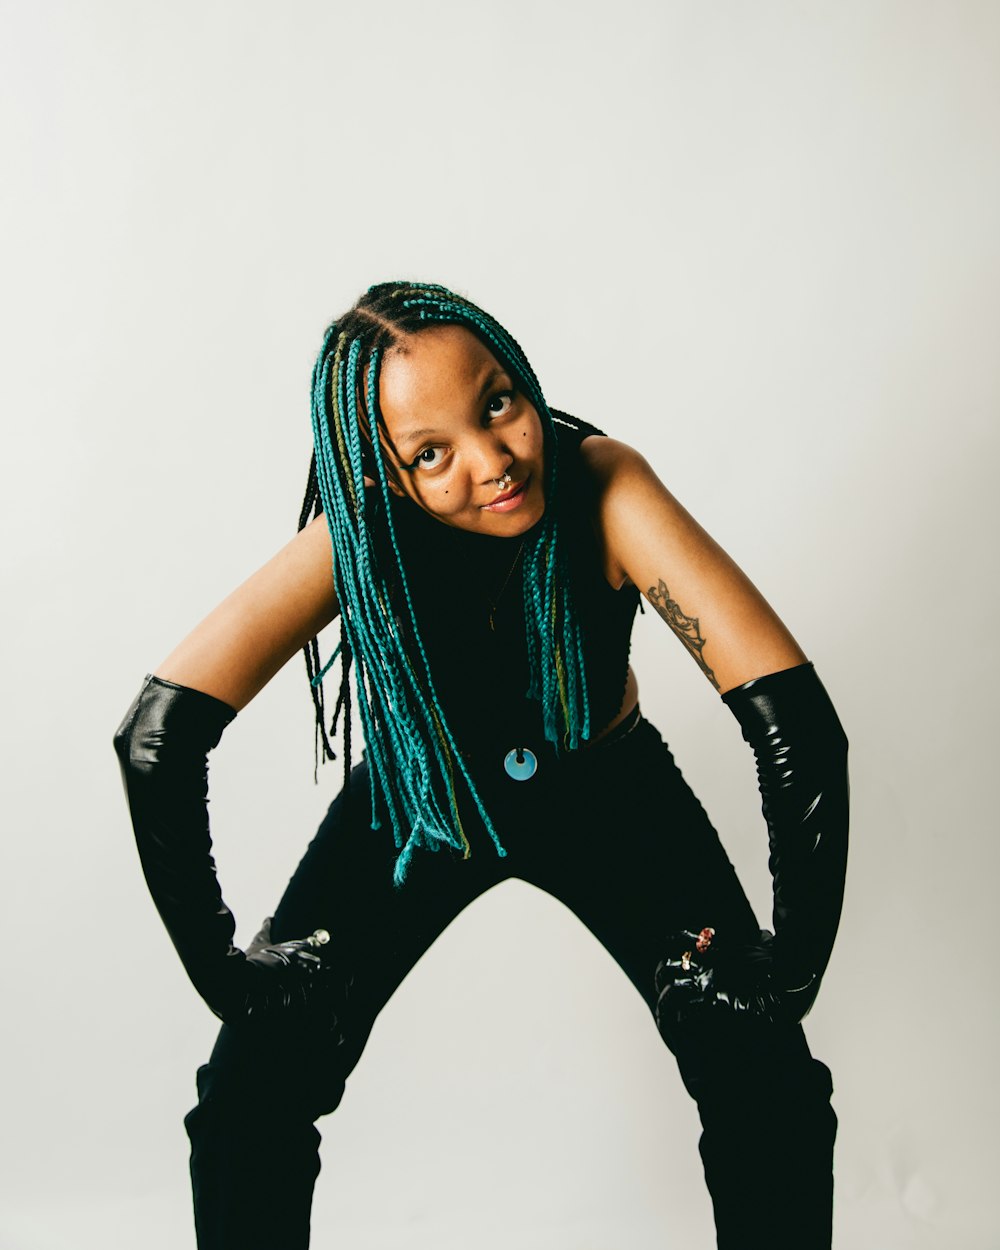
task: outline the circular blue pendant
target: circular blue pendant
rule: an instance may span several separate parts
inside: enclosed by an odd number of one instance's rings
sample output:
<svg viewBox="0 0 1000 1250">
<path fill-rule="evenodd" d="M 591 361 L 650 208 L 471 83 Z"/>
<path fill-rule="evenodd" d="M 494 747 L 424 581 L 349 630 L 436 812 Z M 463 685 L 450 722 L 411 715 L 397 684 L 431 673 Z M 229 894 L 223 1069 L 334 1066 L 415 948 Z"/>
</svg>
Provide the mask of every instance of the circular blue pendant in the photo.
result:
<svg viewBox="0 0 1000 1250">
<path fill-rule="evenodd" d="M 515 748 L 508 752 L 504 760 L 504 768 L 508 775 L 516 781 L 525 781 L 531 778 L 537 770 L 537 760 L 534 754 L 527 748 Z"/>
</svg>

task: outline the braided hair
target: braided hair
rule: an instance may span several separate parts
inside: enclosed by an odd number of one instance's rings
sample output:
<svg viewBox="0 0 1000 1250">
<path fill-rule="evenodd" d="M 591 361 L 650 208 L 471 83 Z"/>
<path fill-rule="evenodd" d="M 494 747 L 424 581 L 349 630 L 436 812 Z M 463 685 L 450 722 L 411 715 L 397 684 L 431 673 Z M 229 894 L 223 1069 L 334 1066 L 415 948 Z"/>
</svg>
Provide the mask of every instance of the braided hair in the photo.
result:
<svg viewBox="0 0 1000 1250">
<path fill-rule="evenodd" d="M 359 706 L 370 769 L 372 830 L 380 828 L 376 797 L 380 792 L 392 823 L 398 854 L 392 879 L 402 887 L 415 848 L 436 851 L 446 844 L 469 858 L 471 849 L 459 816 L 455 771 L 461 772 L 499 856 L 506 855 L 453 738 L 438 697 L 419 631 L 392 516 L 388 480 L 394 468 L 384 460 L 378 430 L 385 429 L 377 401 L 380 360 L 403 338 L 440 323 L 460 324 L 476 335 L 513 374 L 539 414 L 544 436 L 546 509 L 536 536 L 525 552 L 522 567 L 523 602 L 530 678 L 527 696 L 541 701 L 545 736 L 557 751 L 576 749 L 591 730 L 581 628 L 572 603 L 565 547 L 559 540 L 557 433 L 534 371 L 517 342 L 495 319 L 464 297 L 440 285 L 394 281 L 372 285 L 347 312 L 328 327 L 313 370 L 311 406 L 314 446 L 298 529 L 324 512 L 331 536 L 335 585 L 340 608 L 341 642 L 322 668 L 316 636 L 303 647 L 316 717 L 316 779 L 321 743 L 324 758 L 336 759 L 326 730 L 322 680 L 339 654 L 342 681 L 329 735 L 344 713 L 344 787 L 346 800 L 351 762 L 351 695 L 349 673 L 354 661 Z M 365 475 L 376 483 L 366 490 Z"/>
</svg>

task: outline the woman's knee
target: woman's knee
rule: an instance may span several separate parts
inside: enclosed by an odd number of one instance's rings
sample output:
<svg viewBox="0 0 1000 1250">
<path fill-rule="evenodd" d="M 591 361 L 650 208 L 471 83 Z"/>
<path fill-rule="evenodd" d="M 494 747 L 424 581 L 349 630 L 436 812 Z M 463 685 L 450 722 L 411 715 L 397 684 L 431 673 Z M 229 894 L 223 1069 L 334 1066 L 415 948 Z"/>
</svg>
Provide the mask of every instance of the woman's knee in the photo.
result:
<svg viewBox="0 0 1000 1250">
<path fill-rule="evenodd" d="M 303 1030 L 268 1028 L 257 1025 L 253 1029 L 223 1025 L 209 1060 L 197 1069 L 196 1079 L 198 1102 L 185 1118 L 187 1128 L 208 1121 L 221 1121 L 237 1126 L 280 1120 L 312 1121 L 337 1109 L 344 1094 L 346 1075 L 342 1046 L 331 1045 L 328 1040 L 322 1043 Z"/>
<path fill-rule="evenodd" d="M 712 1012 L 707 1019 L 687 1029 L 671 1042 L 686 1087 L 695 1100 L 711 1112 L 731 1108 L 749 1112 L 756 1106 L 776 1121 L 808 1111 L 829 1124 L 832 1110 L 829 1105 L 833 1089 L 830 1068 L 812 1056 L 801 1025 L 780 1025 L 758 1018 L 733 1016 Z"/>
</svg>

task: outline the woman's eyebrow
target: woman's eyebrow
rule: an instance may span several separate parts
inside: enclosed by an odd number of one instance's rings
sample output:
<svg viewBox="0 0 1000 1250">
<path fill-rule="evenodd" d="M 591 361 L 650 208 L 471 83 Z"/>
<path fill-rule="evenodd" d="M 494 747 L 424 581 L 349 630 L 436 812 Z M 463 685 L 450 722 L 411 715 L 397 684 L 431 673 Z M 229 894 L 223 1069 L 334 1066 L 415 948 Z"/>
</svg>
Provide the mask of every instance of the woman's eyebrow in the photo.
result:
<svg viewBox="0 0 1000 1250">
<path fill-rule="evenodd" d="M 432 428 L 422 428 L 405 432 L 397 441 L 396 446 L 401 455 L 405 448 L 428 436 L 436 435 L 438 431 Z M 476 403 L 480 402 L 497 378 L 506 374 L 506 370 L 502 366 L 496 365 L 488 373 L 481 386 Z"/>
<path fill-rule="evenodd" d="M 424 428 L 409 432 L 402 437 L 397 443 L 397 447 L 401 454 L 405 448 L 417 442 L 427 436 L 436 434 L 436 431 L 430 428 Z"/>
</svg>

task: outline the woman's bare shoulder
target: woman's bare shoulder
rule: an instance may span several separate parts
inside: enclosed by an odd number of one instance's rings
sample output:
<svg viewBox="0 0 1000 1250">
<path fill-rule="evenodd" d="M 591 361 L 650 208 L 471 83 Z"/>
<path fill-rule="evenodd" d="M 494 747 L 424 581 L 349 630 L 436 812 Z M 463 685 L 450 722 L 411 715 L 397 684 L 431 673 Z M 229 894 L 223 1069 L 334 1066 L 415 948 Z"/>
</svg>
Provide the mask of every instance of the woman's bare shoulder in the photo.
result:
<svg viewBox="0 0 1000 1250">
<path fill-rule="evenodd" d="M 588 435 L 579 443 L 581 458 L 592 480 L 599 485 L 607 484 L 615 474 L 642 460 L 641 454 L 633 447 L 621 440 L 605 435 Z"/>
<path fill-rule="evenodd" d="M 332 546 L 325 517 L 321 514 L 215 607 L 154 670 L 155 676 L 208 693 L 240 710 L 262 689 L 285 663 L 338 614 L 332 564 Z"/>
<path fill-rule="evenodd" d="M 592 523 L 602 555 L 604 577 L 616 591 L 632 583 L 620 560 L 616 556 L 610 539 L 608 523 L 609 501 L 613 494 L 613 487 L 620 488 L 621 480 L 635 462 L 642 459 L 638 452 L 623 441 L 604 435 L 588 435 L 579 443 L 579 451 L 592 508 Z"/>
<path fill-rule="evenodd" d="M 720 694 L 755 677 L 806 662 L 806 655 L 774 609 L 747 575 L 672 493 L 642 454 L 623 442 L 591 436 L 581 444 L 584 460 L 598 489 L 595 515 L 598 519 L 608 566 L 638 589 L 680 639 Z"/>
</svg>

